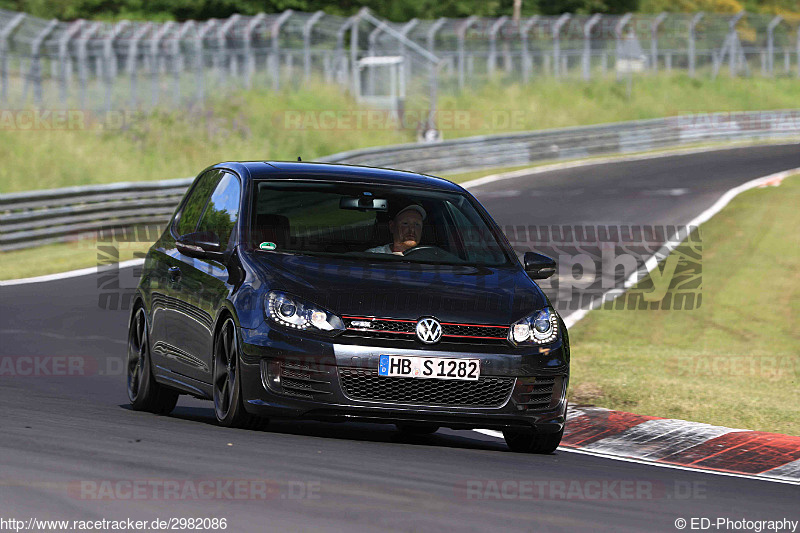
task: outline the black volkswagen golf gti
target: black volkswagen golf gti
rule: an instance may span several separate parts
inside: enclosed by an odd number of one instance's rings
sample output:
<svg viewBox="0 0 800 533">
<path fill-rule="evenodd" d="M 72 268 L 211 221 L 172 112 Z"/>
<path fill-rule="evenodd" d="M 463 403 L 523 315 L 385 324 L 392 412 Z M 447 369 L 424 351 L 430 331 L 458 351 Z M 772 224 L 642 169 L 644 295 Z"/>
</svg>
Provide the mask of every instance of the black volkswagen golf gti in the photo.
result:
<svg viewBox="0 0 800 533">
<path fill-rule="evenodd" d="M 401 432 L 432 433 L 442 426 L 456 429 L 493 428 L 502 430 L 509 447 L 514 451 L 550 453 L 558 446 L 564 429 L 569 368 L 569 346 L 566 326 L 534 281 L 554 274 L 555 262 L 531 251 L 520 261 L 503 234 L 478 201 L 463 188 L 446 180 L 407 172 L 354 166 L 296 162 L 238 162 L 215 165 L 197 176 L 165 231 L 147 254 L 129 323 L 127 387 L 133 409 L 165 414 L 172 411 L 181 393 L 213 401 L 217 422 L 228 427 L 257 427 L 272 416 L 331 421 L 353 420 L 394 423 Z"/>
</svg>

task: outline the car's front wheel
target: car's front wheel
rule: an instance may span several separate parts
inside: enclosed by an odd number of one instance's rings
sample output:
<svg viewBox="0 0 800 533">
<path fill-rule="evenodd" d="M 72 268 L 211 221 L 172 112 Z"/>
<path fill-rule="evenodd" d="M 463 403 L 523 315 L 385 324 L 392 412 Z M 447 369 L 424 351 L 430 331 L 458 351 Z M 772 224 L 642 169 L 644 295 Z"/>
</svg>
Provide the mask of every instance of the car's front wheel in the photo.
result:
<svg viewBox="0 0 800 533">
<path fill-rule="evenodd" d="M 549 454 L 554 452 L 558 447 L 563 435 L 563 429 L 555 433 L 547 433 L 539 434 L 532 430 L 512 429 L 508 429 L 503 431 L 504 438 L 509 448 L 515 452 L 526 453 Z"/>
<path fill-rule="evenodd" d="M 127 390 L 130 403 L 134 410 L 150 412 L 163 415 L 169 414 L 175 407 L 179 396 L 178 392 L 157 383 L 153 377 L 150 360 L 149 337 L 146 315 L 143 307 L 139 306 L 135 312 L 129 328 L 127 367 Z"/>
<path fill-rule="evenodd" d="M 266 424 L 266 419 L 247 413 L 244 407 L 241 390 L 239 349 L 235 323 L 231 317 L 226 318 L 215 339 L 214 346 L 213 371 L 213 396 L 215 416 L 219 424 L 226 427 L 256 429 Z"/>
</svg>

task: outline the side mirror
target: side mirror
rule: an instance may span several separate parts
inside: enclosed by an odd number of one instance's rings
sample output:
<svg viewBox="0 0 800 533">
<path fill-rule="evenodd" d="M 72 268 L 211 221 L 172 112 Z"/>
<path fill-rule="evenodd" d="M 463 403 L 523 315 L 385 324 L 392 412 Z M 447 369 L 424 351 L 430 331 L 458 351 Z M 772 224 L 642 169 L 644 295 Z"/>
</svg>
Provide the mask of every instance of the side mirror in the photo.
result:
<svg viewBox="0 0 800 533">
<path fill-rule="evenodd" d="M 224 255 L 221 251 L 219 239 L 215 233 L 211 232 L 196 232 L 194 233 L 186 234 L 179 237 L 176 242 L 176 248 L 182 253 L 190 257 L 210 259 L 220 261 L 224 261 Z"/>
<path fill-rule="evenodd" d="M 548 256 L 533 252 L 526 252 L 524 255 L 524 269 L 532 279 L 545 279 L 553 275 L 556 270 L 556 262 Z"/>
</svg>

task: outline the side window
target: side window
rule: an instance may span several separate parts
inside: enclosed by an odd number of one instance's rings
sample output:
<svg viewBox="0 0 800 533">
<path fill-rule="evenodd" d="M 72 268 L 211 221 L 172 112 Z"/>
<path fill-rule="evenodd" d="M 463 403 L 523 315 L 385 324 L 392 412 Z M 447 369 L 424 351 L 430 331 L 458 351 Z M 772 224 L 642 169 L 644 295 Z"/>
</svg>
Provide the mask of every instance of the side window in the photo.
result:
<svg viewBox="0 0 800 533">
<path fill-rule="evenodd" d="M 202 175 L 192 190 L 188 199 L 179 215 L 175 229 L 176 235 L 183 235 L 194 232 L 204 208 L 220 178 L 221 172 L 217 170 L 211 170 Z"/>
<path fill-rule="evenodd" d="M 232 232 L 238 218 L 240 198 L 240 184 L 238 179 L 229 172 L 224 174 L 207 205 L 198 227 L 198 231 L 212 231 L 219 237 L 221 248 L 226 249 Z"/>
</svg>

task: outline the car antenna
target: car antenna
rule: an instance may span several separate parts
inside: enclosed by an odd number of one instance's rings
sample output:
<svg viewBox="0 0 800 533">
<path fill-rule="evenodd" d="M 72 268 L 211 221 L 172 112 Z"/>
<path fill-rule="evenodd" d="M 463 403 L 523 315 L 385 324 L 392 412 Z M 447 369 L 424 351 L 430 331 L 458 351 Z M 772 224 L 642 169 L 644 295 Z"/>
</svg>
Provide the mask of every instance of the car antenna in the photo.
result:
<svg viewBox="0 0 800 533">
<path fill-rule="evenodd" d="M 300 156 L 298 156 L 297 160 L 298 162 L 302 162 L 302 160 Z"/>
</svg>

